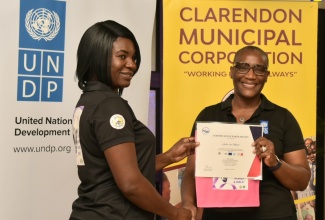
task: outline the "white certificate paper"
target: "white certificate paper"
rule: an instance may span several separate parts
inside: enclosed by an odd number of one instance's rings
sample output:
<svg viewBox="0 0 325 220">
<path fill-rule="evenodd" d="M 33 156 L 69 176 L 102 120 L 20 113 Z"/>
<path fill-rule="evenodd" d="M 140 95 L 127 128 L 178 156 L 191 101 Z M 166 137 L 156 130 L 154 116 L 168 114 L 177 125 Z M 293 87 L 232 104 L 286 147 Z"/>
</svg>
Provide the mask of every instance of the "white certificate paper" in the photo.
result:
<svg viewBox="0 0 325 220">
<path fill-rule="evenodd" d="M 214 122 L 197 122 L 196 137 L 197 141 L 201 143 L 196 149 L 196 156 L 195 177 L 216 177 L 239 178 L 246 178 L 258 180 L 262 180 L 262 162 L 253 152 L 254 149 L 251 144 L 259 137 L 263 136 L 263 126 L 261 125 L 227 123 Z"/>
</svg>

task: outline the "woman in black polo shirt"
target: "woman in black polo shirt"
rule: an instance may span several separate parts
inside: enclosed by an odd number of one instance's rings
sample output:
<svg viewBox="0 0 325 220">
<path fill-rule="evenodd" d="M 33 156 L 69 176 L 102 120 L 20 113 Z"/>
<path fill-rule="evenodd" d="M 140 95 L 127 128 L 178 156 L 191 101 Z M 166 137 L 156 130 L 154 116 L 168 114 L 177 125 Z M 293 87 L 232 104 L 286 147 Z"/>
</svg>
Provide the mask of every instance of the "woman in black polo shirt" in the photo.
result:
<svg viewBox="0 0 325 220">
<path fill-rule="evenodd" d="M 73 202 L 70 220 L 108 220 L 127 219 L 154 220 L 154 214 L 177 220 L 191 219 L 191 212 L 187 209 L 174 207 L 160 196 L 155 187 L 155 172 L 172 163 L 180 160 L 192 153 L 197 144 L 192 137 L 180 139 L 170 150 L 163 154 L 156 155 L 155 138 L 148 128 L 137 119 L 127 102 L 121 97 L 123 89 L 129 86 L 132 79 L 139 68 L 141 59 L 138 43 L 130 30 L 116 22 L 108 20 L 103 22 L 99 22 L 90 27 L 83 35 L 78 48 L 77 57 L 78 61 L 76 72 L 79 87 L 83 92 L 76 106 L 74 114 L 73 133 L 77 156 L 78 173 L 81 181 L 78 190 L 79 197 Z"/>
<path fill-rule="evenodd" d="M 301 130 L 298 123 L 292 114 L 288 110 L 269 101 L 261 92 L 268 78 L 269 73 L 268 68 L 268 58 L 266 53 L 258 47 L 252 46 L 246 46 L 238 51 L 235 55 L 233 66 L 230 69 L 230 76 L 233 82 L 234 92 L 225 100 L 217 104 L 206 107 L 200 112 L 195 121 L 214 121 L 236 123 L 263 124 L 263 136 L 254 141 L 252 150 L 263 162 L 263 179 L 260 183 L 260 207 L 204 208 L 203 213 L 202 220 L 212 220 L 219 219 L 236 220 L 240 219 L 261 220 L 296 220 L 297 218 L 295 205 L 290 191 L 299 191 L 305 189 L 309 181 L 311 174 L 308 164 L 304 142 Z M 196 206 L 196 197 L 194 172 L 195 160 L 194 156 L 189 156 L 187 162 L 183 178 L 181 190 L 183 206 L 192 210 L 195 214 Z M 195 133 L 195 122 L 191 133 Z"/>
</svg>

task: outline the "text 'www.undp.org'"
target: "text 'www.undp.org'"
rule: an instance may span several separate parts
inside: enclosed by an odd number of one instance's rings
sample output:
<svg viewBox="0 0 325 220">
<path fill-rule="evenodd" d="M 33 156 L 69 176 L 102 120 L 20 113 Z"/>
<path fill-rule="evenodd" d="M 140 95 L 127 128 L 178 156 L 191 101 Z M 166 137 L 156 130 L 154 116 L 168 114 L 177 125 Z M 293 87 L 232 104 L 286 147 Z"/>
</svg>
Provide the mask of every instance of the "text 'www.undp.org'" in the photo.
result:
<svg viewBox="0 0 325 220">
<path fill-rule="evenodd" d="M 48 146 L 43 146 L 25 147 L 13 147 L 14 152 L 17 153 L 70 153 L 71 151 L 71 146 L 58 146 L 46 145 Z"/>
</svg>

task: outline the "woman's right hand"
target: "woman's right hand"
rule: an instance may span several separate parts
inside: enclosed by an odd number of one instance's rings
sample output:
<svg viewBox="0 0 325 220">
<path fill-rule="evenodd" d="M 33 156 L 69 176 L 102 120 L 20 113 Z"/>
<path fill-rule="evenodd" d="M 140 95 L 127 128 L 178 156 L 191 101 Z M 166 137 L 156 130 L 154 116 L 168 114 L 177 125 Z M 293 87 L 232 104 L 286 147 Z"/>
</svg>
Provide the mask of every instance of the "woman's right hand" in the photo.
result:
<svg viewBox="0 0 325 220">
<path fill-rule="evenodd" d="M 176 208 L 178 209 L 177 212 L 177 216 L 173 219 L 169 219 L 172 220 L 192 220 L 192 214 L 190 210 L 185 208 Z"/>
<path fill-rule="evenodd" d="M 197 213 L 197 209 L 195 205 L 187 202 L 188 203 L 184 203 L 183 206 L 184 208 L 191 211 L 192 218 L 191 219 L 191 220 L 195 220 L 196 218 Z"/>
</svg>

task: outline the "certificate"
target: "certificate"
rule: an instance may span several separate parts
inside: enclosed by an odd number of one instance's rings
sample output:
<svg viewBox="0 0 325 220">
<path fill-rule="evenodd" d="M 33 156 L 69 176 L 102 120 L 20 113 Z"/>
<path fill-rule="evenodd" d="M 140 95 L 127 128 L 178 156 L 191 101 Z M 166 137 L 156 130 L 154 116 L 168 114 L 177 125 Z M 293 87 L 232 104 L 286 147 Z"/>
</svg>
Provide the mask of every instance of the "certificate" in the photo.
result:
<svg viewBox="0 0 325 220">
<path fill-rule="evenodd" d="M 254 148 L 251 144 L 259 137 L 263 136 L 263 126 L 261 125 L 227 123 L 214 122 L 197 122 L 196 127 L 196 138 L 199 143 L 200 141 L 200 146 L 196 148 L 196 154 L 195 177 L 213 177 L 236 178 L 246 178 L 258 180 L 262 180 L 262 162 L 253 152 Z"/>
</svg>

